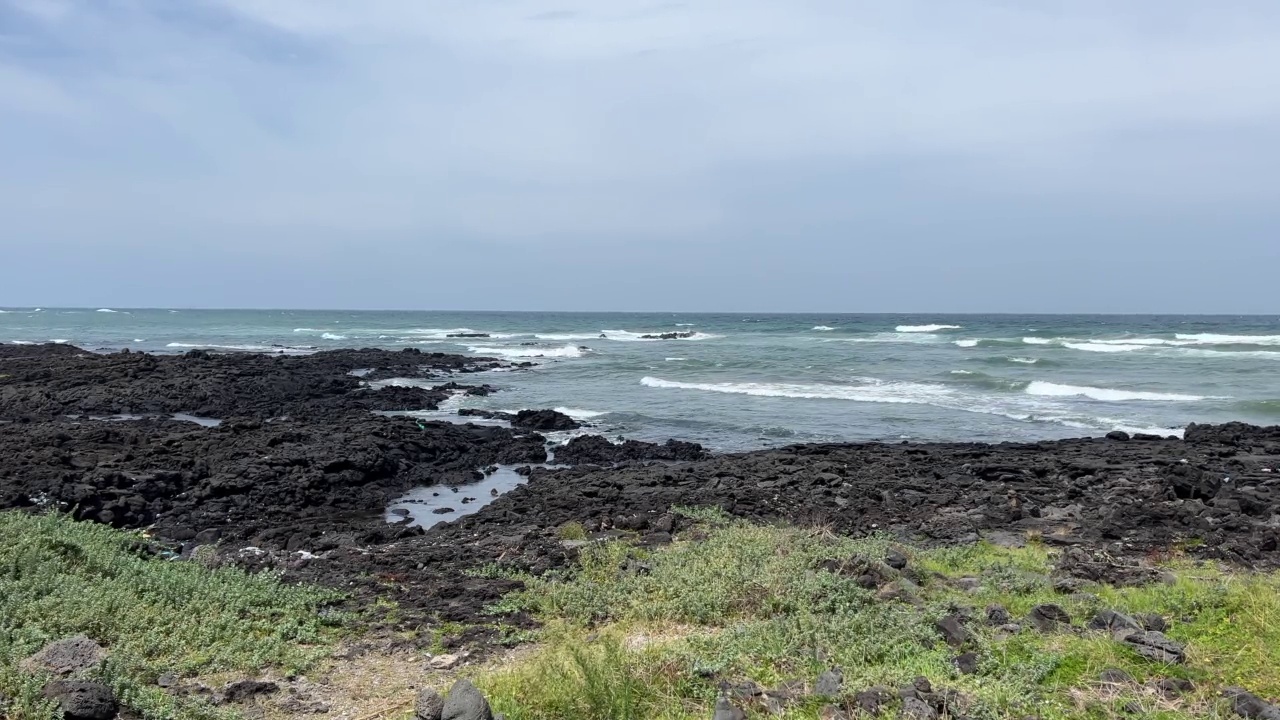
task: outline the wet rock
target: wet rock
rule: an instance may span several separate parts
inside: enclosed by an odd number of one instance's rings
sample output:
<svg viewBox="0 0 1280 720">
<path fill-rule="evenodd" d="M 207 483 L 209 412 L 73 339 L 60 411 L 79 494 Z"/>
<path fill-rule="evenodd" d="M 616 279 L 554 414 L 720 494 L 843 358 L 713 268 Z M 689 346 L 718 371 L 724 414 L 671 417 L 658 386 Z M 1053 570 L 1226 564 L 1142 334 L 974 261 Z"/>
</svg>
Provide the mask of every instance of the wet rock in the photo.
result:
<svg viewBox="0 0 1280 720">
<path fill-rule="evenodd" d="M 553 410 L 522 410 L 515 414 L 512 422 L 514 426 L 542 432 L 565 431 L 579 429 L 582 425 L 566 414 Z"/>
<path fill-rule="evenodd" d="M 1233 712 L 1237 715 L 1255 720 L 1280 720 L 1280 707 L 1267 702 L 1242 688 L 1233 686 L 1225 689 L 1222 694 L 1229 699 Z"/>
<path fill-rule="evenodd" d="M 435 690 L 428 687 L 419 692 L 415 704 L 415 720 L 441 720 L 444 706 L 444 698 Z"/>
<path fill-rule="evenodd" d="M 712 720 L 746 720 L 746 713 L 740 708 L 736 706 L 726 697 L 722 695 L 718 699 L 715 706 Z"/>
<path fill-rule="evenodd" d="M 100 666 L 106 658 L 106 651 L 96 642 L 84 635 L 78 635 L 49 643 L 39 651 L 23 661 L 22 666 L 29 673 L 46 672 L 60 677 L 76 676 L 93 670 Z"/>
<path fill-rule="evenodd" d="M 451 687 L 442 707 L 441 720 L 493 720 L 493 715 L 488 702 L 480 692 L 469 680 L 460 679 Z"/>
<path fill-rule="evenodd" d="M 814 692 L 817 696 L 824 697 L 837 697 L 841 695 L 843 690 L 843 674 L 841 670 L 837 668 L 833 668 L 821 674 L 814 685 Z"/>
<path fill-rule="evenodd" d="M 100 682 L 71 680 L 59 680 L 47 684 L 43 690 L 43 696 L 56 702 L 65 720 L 111 720 L 116 717 L 119 706 L 114 693 L 110 687 Z"/>
<path fill-rule="evenodd" d="M 1033 627 L 1042 632 L 1051 632 L 1057 630 L 1060 625 L 1068 625 L 1072 622 L 1069 614 L 1060 606 L 1053 604 L 1043 604 L 1033 607 L 1028 616 L 1028 620 Z"/>
<path fill-rule="evenodd" d="M 963 647 L 972 637 L 971 633 L 963 626 L 961 617 L 957 615 L 949 615 L 935 622 L 935 628 L 947 643 L 953 647 Z"/>
<path fill-rule="evenodd" d="M 1131 440 L 1130 436 L 1127 432 L 1116 430 L 1107 433 L 1105 437 L 1109 440 L 1125 442 Z"/>
<path fill-rule="evenodd" d="M 977 673 L 979 666 L 979 658 L 976 652 L 967 652 L 960 655 L 954 659 L 954 663 L 957 669 L 961 674 L 970 675 Z"/>
<path fill-rule="evenodd" d="M 1132 632 L 1121 640 L 1142 656 L 1148 659 L 1168 664 L 1179 664 L 1185 662 L 1185 646 L 1168 638 L 1159 632 L 1152 631 Z"/>
</svg>

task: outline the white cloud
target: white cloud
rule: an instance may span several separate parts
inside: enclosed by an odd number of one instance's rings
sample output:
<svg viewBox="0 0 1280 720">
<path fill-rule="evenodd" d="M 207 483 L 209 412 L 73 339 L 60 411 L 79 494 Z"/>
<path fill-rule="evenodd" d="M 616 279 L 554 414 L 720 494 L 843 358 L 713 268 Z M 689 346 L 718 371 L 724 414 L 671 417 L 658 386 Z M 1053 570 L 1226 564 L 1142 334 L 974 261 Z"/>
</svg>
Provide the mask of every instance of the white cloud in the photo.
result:
<svg viewBox="0 0 1280 720">
<path fill-rule="evenodd" d="M 1054 8 L 999 2 L 709 0 L 685 3 L 621 0 L 603 6 L 529 0 L 460 3 L 417 0 L 206 0 L 188 5 L 142 0 L 98 6 L 26 0 L 19 6 L 41 30 L 22 43 L 54 43 L 64 55 L 48 63 L 37 53 L 0 54 L 0 127 L 34 136 L 65 210 L 89 208 L 126 224 L 147 197 L 150 211 L 249 228 L 309 227 L 466 232 L 495 237 L 698 235 L 734 228 L 734 195 L 754 174 L 804 177 L 811 167 L 901 164 L 933 193 L 955 188 L 1150 199 L 1267 193 L 1275 174 L 1257 162 L 1233 179 L 1231 153 L 1210 158 L 1179 140 L 1275 126 L 1280 110 L 1273 70 L 1280 62 L 1280 12 L 1262 3 L 1080 2 Z M 0 169 L 5 184 L 50 201 L 27 165 Z M 1249 136 L 1262 145 L 1236 155 L 1276 157 L 1280 146 L 1275 131 Z M 17 113 L 62 117 L 51 125 L 32 129 Z M 1218 168 L 1208 176 L 1196 171 L 1208 161 Z M 123 181 L 131 190 L 102 194 Z"/>
</svg>

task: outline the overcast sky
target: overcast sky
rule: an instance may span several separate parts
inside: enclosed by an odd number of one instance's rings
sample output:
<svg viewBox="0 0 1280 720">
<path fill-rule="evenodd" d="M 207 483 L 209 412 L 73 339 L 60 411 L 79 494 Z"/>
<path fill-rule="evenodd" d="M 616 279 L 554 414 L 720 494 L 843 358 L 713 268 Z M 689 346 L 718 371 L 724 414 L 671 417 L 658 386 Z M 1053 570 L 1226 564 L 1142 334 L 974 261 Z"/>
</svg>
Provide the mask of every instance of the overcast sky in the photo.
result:
<svg viewBox="0 0 1280 720">
<path fill-rule="evenodd" d="M 0 305 L 594 310 L 1280 312 L 1280 3 L 1275 0 L 879 0 L 609 0 L 0 0 Z"/>
</svg>

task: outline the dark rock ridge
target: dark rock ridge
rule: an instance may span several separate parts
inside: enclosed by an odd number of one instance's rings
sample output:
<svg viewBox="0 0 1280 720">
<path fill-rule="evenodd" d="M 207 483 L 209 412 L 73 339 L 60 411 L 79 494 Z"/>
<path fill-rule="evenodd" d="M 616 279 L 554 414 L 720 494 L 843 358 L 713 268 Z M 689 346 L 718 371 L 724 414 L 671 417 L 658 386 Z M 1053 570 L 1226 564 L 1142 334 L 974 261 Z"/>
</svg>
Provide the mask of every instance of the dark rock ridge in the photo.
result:
<svg viewBox="0 0 1280 720">
<path fill-rule="evenodd" d="M 686 339 L 695 336 L 696 332 L 682 331 L 671 332 L 652 334 L 645 334 L 641 335 L 641 339 L 660 340 Z"/>
<path fill-rule="evenodd" d="M 201 350 L 169 356 L 129 352 L 95 354 L 68 345 L 0 346 L 0 420 L 20 421 L 45 420 L 68 415 L 108 416 L 124 414 L 144 415 L 182 413 L 221 419 L 236 417 L 268 418 L 304 414 L 326 414 L 337 410 L 381 404 L 362 382 L 393 377 L 442 378 L 455 373 L 470 373 L 505 365 L 498 360 L 406 350 L 334 350 L 302 356 L 286 356 L 246 353 L 213 353 Z M 371 371 L 359 378 L 349 373 L 358 370 Z"/>
<path fill-rule="evenodd" d="M 705 459 L 710 454 L 699 444 L 673 440 L 661 445 L 633 440 L 615 444 L 598 435 L 576 437 L 554 451 L 557 463 L 575 465 L 586 464 L 610 466 L 625 462 L 644 460 L 689 461 Z"/>
<path fill-rule="evenodd" d="M 543 432 L 563 431 L 578 429 L 583 426 L 566 414 L 553 410 L 522 410 L 514 414 L 504 412 L 470 408 L 459 409 L 457 415 L 465 417 L 479 417 L 487 419 L 506 421 L 517 427 Z"/>
</svg>

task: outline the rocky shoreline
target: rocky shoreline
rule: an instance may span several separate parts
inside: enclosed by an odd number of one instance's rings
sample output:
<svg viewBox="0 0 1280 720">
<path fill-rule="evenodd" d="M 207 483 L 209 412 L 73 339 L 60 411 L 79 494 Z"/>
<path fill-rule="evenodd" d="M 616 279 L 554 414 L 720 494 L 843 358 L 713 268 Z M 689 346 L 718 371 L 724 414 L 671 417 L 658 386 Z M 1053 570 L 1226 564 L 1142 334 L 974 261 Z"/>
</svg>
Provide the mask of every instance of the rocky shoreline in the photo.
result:
<svg viewBox="0 0 1280 720">
<path fill-rule="evenodd" d="M 1094 580 L 1127 581 L 1139 558 L 1173 548 L 1247 567 L 1280 566 L 1277 502 L 1280 497 L 1280 427 L 1191 426 L 1184 440 L 1126 436 L 1019 444 L 857 444 L 813 445 L 714 457 L 699 446 L 681 442 L 616 444 L 588 434 L 553 450 L 558 469 L 531 467 L 548 461 L 546 433 L 578 424 L 548 410 L 513 416 L 509 427 L 418 420 L 379 412 L 433 409 L 455 393 L 489 394 L 500 389 L 460 379 L 510 365 L 499 360 L 407 351 L 345 350 L 290 357 L 194 351 L 183 355 L 97 354 L 64 345 L 0 347 L 0 508 L 61 509 L 79 519 L 150 531 L 152 553 L 191 554 L 200 545 L 216 545 L 223 562 L 284 569 L 286 577 L 343 588 L 360 601 L 376 595 L 399 603 L 399 624 L 470 623 L 519 583 L 474 572 L 495 563 L 536 574 L 572 563 L 582 542 L 562 539 L 561 527 L 576 523 L 590 539 L 627 536 L 647 545 L 664 545 L 687 521 L 672 508 L 710 505 L 744 519 L 821 525 L 850 536 L 884 531 L 921 544 L 1020 543 L 1031 537 L 1078 550 L 1075 574 Z M 527 466 L 528 481 L 475 514 L 428 529 L 385 522 L 388 502 L 415 486 L 461 487 L 494 464 Z M 209 420 L 205 425 L 173 418 L 175 413 Z M 478 634 L 458 642 L 484 642 Z"/>
</svg>

